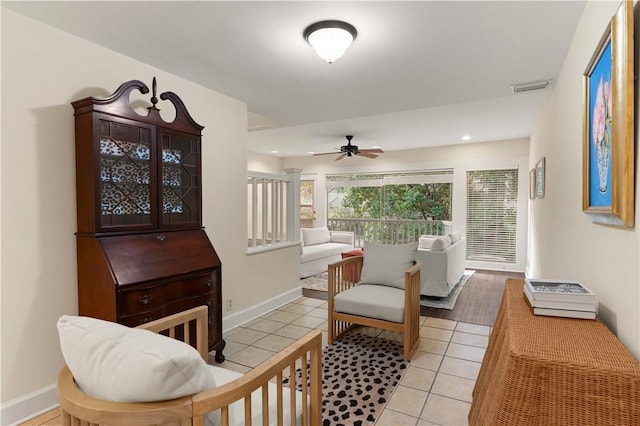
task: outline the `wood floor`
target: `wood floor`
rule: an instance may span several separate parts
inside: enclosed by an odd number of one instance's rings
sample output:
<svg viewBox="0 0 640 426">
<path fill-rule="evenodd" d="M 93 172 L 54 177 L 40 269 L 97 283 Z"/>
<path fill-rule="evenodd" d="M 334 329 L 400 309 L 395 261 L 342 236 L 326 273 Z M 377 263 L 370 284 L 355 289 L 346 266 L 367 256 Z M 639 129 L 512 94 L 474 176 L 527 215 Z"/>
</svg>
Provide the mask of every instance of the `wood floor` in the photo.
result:
<svg viewBox="0 0 640 426">
<path fill-rule="evenodd" d="M 524 279 L 524 274 L 516 272 L 490 271 L 486 270 L 477 270 L 474 274 L 468 281 L 463 288 L 452 310 L 421 307 L 421 315 L 459 321 L 469 323 L 493 326 L 497 315 L 505 285 L 506 278 L 519 278 Z"/>
<path fill-rule="evenodd" d="M 506 278 L 524 278 L 524 274 L 517 272 L 492 271 L 486 270 L 477 270 L 464 286 L 452 310 L 422 307 L 421 315 L 483 325 L 493 326 L 501 300 Z M 327 293 L 322 291 L 303 289 L 303 296 L 327 300 Z"/>
</svg>

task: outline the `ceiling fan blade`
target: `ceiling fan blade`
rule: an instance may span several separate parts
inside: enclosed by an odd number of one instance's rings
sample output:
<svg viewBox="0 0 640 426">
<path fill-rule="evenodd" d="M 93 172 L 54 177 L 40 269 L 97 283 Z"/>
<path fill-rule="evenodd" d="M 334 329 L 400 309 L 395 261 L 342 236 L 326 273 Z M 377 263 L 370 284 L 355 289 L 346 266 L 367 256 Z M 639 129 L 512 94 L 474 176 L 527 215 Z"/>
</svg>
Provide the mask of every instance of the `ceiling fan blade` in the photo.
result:
<svg viewBox="0 0 640 426">
<path fill-rule="evenodd" d="M 362 150 L 360 151 L 359 152 L 355 154 L 361 156 L 368 158 L 377 158 L 378 156 L 379 155 L 375 154 L 369 152 L 363 151 Z"/>
<path fill-rule="evenodd" d="M 313 156 L 327 155 L 331 155 L 340 154 L 340 152 L 327 152 L 325 153 L 314 153 Z"/>
<path fill-rule="evenodd" d="M 381 149 L 377 148 L 373 149 L 361 149 L 358 151 L 362 152 L 375 153 L 383 153 L 385 152 Z"/>
<path fill-rule="evenodd" d="M 346 156 L 347 154 L 344 153 L 340 155 L 334 160 L 336 161 L 340 160 Z"/>
</svg>

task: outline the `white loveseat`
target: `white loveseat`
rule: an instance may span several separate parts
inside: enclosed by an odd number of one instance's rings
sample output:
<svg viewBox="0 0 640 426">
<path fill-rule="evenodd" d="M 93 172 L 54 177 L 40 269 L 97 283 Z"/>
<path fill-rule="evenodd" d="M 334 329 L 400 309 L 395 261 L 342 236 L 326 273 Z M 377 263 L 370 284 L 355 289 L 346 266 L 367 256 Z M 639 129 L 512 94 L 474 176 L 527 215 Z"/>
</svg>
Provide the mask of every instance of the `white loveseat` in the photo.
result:
<svg viewBox="0 0 640 426">
<path fill-rule="evenodd" d="M 347 231 L 330 231 L 325 227 L 318 228 L 301 228 L 301 235 L 300 277 L 304 278 L 315 275 L 328 270 L 328 265 L 341 260 L 341 253 L 349 251 L 354 248 L 354 233 Z"/>
<path fill-rule="evenodd" d="M 421 262 L 421 295 L 427 296 L 446 297 L 464 274 L 465 268 L 465 239 L 459 231 L 450 233 L 446 236 L 428 236 L 424 235 L 420 237 L 418 248 L 416 252 L 416 260 Z"/>
</svg>

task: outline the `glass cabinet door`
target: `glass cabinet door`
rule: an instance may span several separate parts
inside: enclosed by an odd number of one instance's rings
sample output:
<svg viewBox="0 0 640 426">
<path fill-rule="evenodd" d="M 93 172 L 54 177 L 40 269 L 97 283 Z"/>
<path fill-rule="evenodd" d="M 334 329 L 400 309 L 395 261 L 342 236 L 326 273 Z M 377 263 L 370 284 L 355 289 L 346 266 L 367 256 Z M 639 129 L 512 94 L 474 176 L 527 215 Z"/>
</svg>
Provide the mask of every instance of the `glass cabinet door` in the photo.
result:
<svg viewBox="0 0 640 426">
<path fill-rule="evenodd" d="M 100 218 L 99 223 L 102 230 L 112 231 L 116 228 L 129 229 L 139 229 L 152 228 L 156 221 L 156 214 L 153 205 L 156 198 L 155 175 L 155 154 L 153 141 L 155 137 L 155 131 L 153 127 L 145 127 L 138 124 L 130 125 L 125 122 L 121 122 L 104 119 L 99 119 L 99 143 L 100 179 L 99 186 Z"/>
<path fill-rule="evenodd" d="M 200 195 L 201 191 L 200 160 L 200 138 L 182 134 L 177 134 L 161 131 L 161 165 L 160 191 L 161 227 L 190 226 L 199 227 L 201 211 Z"/>
</svg>

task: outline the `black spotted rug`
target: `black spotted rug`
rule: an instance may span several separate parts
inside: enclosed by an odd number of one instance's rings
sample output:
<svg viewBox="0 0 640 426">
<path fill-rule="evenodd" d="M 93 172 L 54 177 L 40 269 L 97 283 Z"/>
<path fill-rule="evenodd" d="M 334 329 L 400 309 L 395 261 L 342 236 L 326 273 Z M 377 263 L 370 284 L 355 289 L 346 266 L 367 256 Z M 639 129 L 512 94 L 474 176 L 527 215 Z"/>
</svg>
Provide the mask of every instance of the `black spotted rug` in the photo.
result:
<svg viewBox="0 0 640 426">
<path fill-rule="evenodd" d="M 322 408 L 323 425 L 329 426 L 348 425 L 361 426 L 373 424 L 391 395 L 392 391 L 399 382 L 408 365 L 403 361 L 401 345 L 396 342 L 352 332 L 346 334 L 332 345 L 323 347 L 323 375 Z M 301 378 L 301 373 L 299 369 L 296 374 Z M 298 387 L 301 382 L 297 380 Z"/>
</svg>

